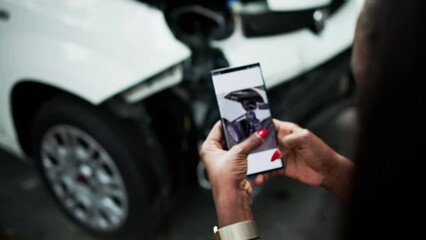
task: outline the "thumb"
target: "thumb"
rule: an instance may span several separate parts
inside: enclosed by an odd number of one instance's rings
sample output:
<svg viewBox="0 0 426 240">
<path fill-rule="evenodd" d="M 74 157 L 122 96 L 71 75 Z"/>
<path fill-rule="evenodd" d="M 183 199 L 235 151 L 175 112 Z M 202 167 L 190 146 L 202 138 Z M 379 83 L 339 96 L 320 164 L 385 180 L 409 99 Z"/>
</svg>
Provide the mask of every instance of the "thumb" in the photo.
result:
<svg viewBox="0 0 426 240">
<path fill-rule="evenodd" d="M 251 152 L 257 148 L 262 144 L 268 133 L 268 130 L 265 128 L 253 134 L 242 142 L 237 145 L 234 146 L 231 150 L 235 151 L 238 153 L 242 154 L 247 155 Z"/>
</svg>

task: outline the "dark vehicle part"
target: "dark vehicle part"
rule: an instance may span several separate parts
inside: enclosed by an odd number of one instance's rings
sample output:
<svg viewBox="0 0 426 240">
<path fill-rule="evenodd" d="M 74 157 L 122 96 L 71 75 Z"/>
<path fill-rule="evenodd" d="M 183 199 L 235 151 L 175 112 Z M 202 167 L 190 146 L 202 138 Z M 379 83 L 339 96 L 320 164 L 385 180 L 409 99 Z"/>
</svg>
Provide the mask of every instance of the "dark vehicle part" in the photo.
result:
<svg viewBox="0 0 426 240">
<path fill-rule="evenodd" d="M 178 8 L 171 13 L 170 18 L 172 24 L 172 29 L 178 33 L 178 35 L 196 35 L 200 34 L 214 39 L 224 37 L 227 35 L 225 33 L 227 22 L 223 14 L 201 6 L 199 5 L 191 5 Z"/>
<path fill-rule="evenodd" d="M 260 14 L 242 14 L 243 30 L 246 37 L 257 37 L 288 33 L 294 31 L 305 28 L 309 28 L 315 32 L 320 32 L 324 27 L 325 21 L 328 16 L 328 8 L 321 8 L 323 9 L 306 10 L 294 12 L 268 12 Z"/>
<path fill-rule="evenodd" d="M 119 118 L 102 108 L 95 107 L 79 99 L 61 96 L 52 99 L 40 108 L 36 116 L 32 130 L 32 145 L 37 167 L 48 187 L 50 192 L 55 198 L 60 206 L 72 220 L 92 234 L 103 239 L 134 239 L 134 235 L 143 236 L 149 238 L 155 233 L 165 207 L 161 205 L 160 196 L 165 195 L 166 186 L 163 187 L 153 163 L 161 164 L 163 158 L 154 152 L 150 145 L 150 139 L 144 139 L 139 136 L 150 136 L 149 134 L 139 135 L 133 123 L 128 119 Z M 167 178 L 167 174 L 163 174 L 161 178 Z"/>
<path fill-rule="evenodd" d="M 173 180 L 172 187 L 172 196 L 179 192 L 179 190 L 186 186 L 196 184 L 195 169 L 198 161 L 197 136 L 198 129 L 195 125 L 193 118 L 194 114 L 192 108 L 191 98 L 185 89 L 177 87 L 162 92 L 149 98 L 144 101 L 144 105 L 147 109 L 147 113 L 152 119 L 151 125 L 153 130 L 159 138 L 159 143 L 162 145 L 168 159 L 168 172 Z"/>
<path fill-rule="evenodd" d="M 223 39 L 229 36 L 233 30 L 233 21 L 231 12 L 227 5 L 227 1 L 222 0 L 220 1 L 200 1 L 188 0 L 186 1 L 167 1 L 165 9 L 166 18 L 172 29 L 178 37 L 183 35 L 188 36 L 202 35 L 204 37 L 210 39 Z"/>
<path fill-rule="evenodd" d="M 249 88 L 231 92 L 227 94 L 224 98 L 230 100 L 235 101 L 240 103 L 246 112 L 242 115 L 236 119 L 230 122 L 225 118 L 225 126 L 234 143 L 238 143 L 242 141 L 255 132 L 261 130 L 264 123 L 258 119 L 255 112 L 260 106 L 264 109 L 267 104 L 265 105 L 264 99 L 262 97 L 258 92 L 253 89 Z"/>
<path fill-rule="evenodd" d="M 242 107 L 247 111 L 256 109 L 259 103 L 264 103 L 264 100 L 259 93 L 252 89 L 242 89 L 244 90 L 240 90 L 232 92 L 226 95 L 225 98 L 231 100 L 236 101 L 242 104 Z"/>
<path fill-rule="evenodd" d="M 233 30 L 232 20 L 229 16 L 229 12 L 218 6 L 208 7 L 201 5 L 185 5 L 171 4 L 167 7 L 166 18 L 175 36 L 189 47 L 192 51 L 191 62 L 191 67 L 187 73 L 187 78 L 194 82 L 204 84 L 208 83 L 210 69 L 225 67 L 229 65 L 226 59 L 221 51 L 210 46 L 211 39 L 220 39 L 228 37 Z"/>
<path fill-rule="evenodd" d="M 243 128 L 242 127 L 241 123 L 237 122 L 229 122 L 229 120 L 225 119 L 223 119 L 224 124 L 229 134 L 235 142 L 239 142 L 243 140 L 245 137 L 245 132 Z"/>
<path fill-rule="evenodd" d="M 318 33 L 324 28 L 325 22 L 329 16 L 335 13 L 335 11 L 345 2 L 342 0 L 335 0 L 329 5 L 313 9 L 294 11 L 270 11 L 265 7 L 266 10 L 258 13 L 241 13 L 244 36 L 251 37 L 257 37 L 268 36 L 287 33 L 305 28 L 310 28 L 313 32 Z"/>
<path fill-rule="evenodd" d="M 10 16 L 9 12 L 7 10 L 1 9 L 0 10 L 0 20 L 6 21 L 9 20 Z"/>
<path fill-rule="evenodd" d="M 337 109 L 335 107 L 343 102 L 354 105 L 356 98 L 356 91 L 355 82 L 349 77 L 350 69 L 350 62 L 351 48 L 335 57 L 334 59 L 319 66 L 317 68 L 272 89 L 268 93 L 272 115 L 276 118 L 283 120 L 295 122 L 304 126 L 313 128 L 323 123 L 328 119 L 321 115 L 331 109 Z"/>
</svg>

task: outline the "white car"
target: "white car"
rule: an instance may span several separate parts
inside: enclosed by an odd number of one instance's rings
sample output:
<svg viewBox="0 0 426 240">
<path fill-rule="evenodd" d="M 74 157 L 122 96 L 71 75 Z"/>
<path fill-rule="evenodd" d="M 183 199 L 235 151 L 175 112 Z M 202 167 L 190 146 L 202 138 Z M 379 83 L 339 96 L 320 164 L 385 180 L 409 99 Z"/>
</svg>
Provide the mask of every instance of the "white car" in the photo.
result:
<svg viewBox="0 0 426 240">
<path fill-rule="evenodd" d="M 302 107 L 285 109 L 285 114 L 292 120 L 302 120 L 318 109 L 318 103 L 336 99 L 322 96 L 345 95 L 347 88 L 342 89 L 341 81 L 334 81 L 332 85 L 338 85 L 338 93 L 330 93 L 330 89 L 309 92 L 319 86 L 330 86 L 319 80 L 306 80 L 307 76 L 337 58 L 347 58 L 352 42 L 356 20 L 364 0 L 283 0 L 243 1 L 183 1 L 161 0 L 153 1 L 115 0 L 0 0 L 0 146 L 23 159 L 33 159 L 52 194 L 69 217 L 89 232 L 103 239 L 116 237 L 124 239 L 142 235 L 145 240 L 154 235 L 172 196 L 185 184 L 195 179 L 197 143 L 218 117 L 216 102 L 210 82 L 209 71 L 216 68 L 260 62 L 269 91 L 285 89 L 287 96 L 298 96 L 316 103 Z"/>
</svg>

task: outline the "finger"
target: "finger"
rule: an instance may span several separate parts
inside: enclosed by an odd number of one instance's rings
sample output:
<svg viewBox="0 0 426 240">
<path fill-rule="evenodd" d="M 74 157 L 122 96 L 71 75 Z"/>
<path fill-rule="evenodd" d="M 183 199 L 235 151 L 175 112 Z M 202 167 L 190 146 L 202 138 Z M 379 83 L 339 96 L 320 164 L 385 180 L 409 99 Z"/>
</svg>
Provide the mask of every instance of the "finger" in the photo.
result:
<svg viewBox="0 0 426 240">
<path fill-rule="evenodd" d="M 254 186 L 258 186 L 262 184 L 267 180 L 273 176 L 280 174 L 283 174 L 279 171 L 273 171 L 266 173 L 257 175 L 253 181 L 252 183 Z"/>
<path fill-rule="evenodd" d="M 262 174 L 258 175 L 257 175 L 253 181 L 253 183 L 252 181 L 253 186 L 258 186 L 264 183 L 265 179 L 265 176 Z"/>
<path fill-rule="evenodd" d="M 245 180 L 242 184 L 242 190 L 246 192 L 247 192 L 248 196 L 250 197 L 252 194 L 253 190 L 251 185 L 249 181 Z"/>
<path fill-rule="evenodd" d="M 217 121 L 210 131 L 205 141 L 212 141 L 220 143 L 220 142 L 222 139 L 222 126 L 220 121 Z"/>
<path fill-rule="evenodd" d="M 305 129 L 300 129 L 290 134 L 285 136 L 281 139 L 281 143 L 286 149 L 290 148 L 294 148 L 304 146 L 307 142 L 311 134 L 309 130 Z"/>
<path fill-rule="evenodd" d="M 264 177 L 265 181 L 275 175 L 276 175 L 275 171 L 271 171 L 273 172 L 268 172 L 264 174 Z"/>
<path fill-rule="evenodd" d="M 262 144 L 263 140 L 266 136 L 268 133 L 267 129 L 263 129 L 253 134 L 245 140 L 242 142 L 232 147 L 231 150 L 238 153 L 242 154 L 247 155 L 251 152 L 257 148 Z"/>
<path fill-rule="evenodd" d="M 302 129 L 300 126 L 294 123 L 290 122 L 280 121 L 276 119 L 273 119 L 276 130 L 278 134 L 278 138 L 281 139 L 285 136 L 292 133 Z"/>
</svg>

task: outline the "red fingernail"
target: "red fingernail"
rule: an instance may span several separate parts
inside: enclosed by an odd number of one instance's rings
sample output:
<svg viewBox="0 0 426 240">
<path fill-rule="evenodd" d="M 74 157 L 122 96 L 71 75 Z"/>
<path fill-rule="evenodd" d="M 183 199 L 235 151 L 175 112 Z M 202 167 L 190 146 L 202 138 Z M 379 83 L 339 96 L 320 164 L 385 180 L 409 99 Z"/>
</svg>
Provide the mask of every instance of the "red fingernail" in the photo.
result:
<svg viewBox="0 0 426 240">
<path fill-rule="evenodd" d="M 280 158 L 281 156 L 281 154 L 279 150 L 277 149 L 273 154 L 271 159 L 271 163 L 272 162 Z"/>
<path fill-rule="evenodd" d="M 265 127 L 264 129 L 258 131 L 257 134 L 261 139 L 265 139 L 268 133 L 268 131 Z"/>
<path fill-rule="evenodd" d="M 254 187 L 258 186 L 258 185 L 254 179 L 251 183 L 252 186 Z"/>
</svg>

